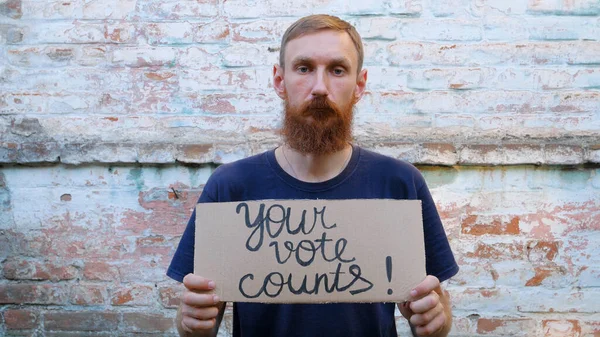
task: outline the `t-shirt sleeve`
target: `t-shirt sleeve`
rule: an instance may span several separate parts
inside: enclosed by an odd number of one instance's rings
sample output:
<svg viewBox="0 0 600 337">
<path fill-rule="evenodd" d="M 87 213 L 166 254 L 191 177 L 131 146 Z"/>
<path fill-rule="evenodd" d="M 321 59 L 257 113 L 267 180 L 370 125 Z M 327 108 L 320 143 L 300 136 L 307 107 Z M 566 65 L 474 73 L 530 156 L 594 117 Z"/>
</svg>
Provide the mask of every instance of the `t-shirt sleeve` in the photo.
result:
<svg viewBox="0 0 600 337">
<path fill-rule="evenodd" d="M 177 281 L 182 282 L 186 274 L 193 273 L 194 267 L 194 256 L 195 234 L 195 226 L 196 210 L 195 208 L 189 220 L 186 228 L 181 238 L 178 246 L 169 266 L 166 275 Z M 212 185 L 209 180 L 204 189 L 197 203 L 212 202 L 216 202 L 210 195 Z"/>
<path fill-rule="evenodd" d="M 446 280 L 453 276 L 458 272 L 459 268 L 456 262 L 449 244 L 445 231 L 430 192 L 422 176 L 419 176 L 420 183 L 417 184 L 418 191 L 418 197 L 422 202 L 422 209 L 426 259 L 426 273 L 437 277 L 441 282 Z"/>
</svg>

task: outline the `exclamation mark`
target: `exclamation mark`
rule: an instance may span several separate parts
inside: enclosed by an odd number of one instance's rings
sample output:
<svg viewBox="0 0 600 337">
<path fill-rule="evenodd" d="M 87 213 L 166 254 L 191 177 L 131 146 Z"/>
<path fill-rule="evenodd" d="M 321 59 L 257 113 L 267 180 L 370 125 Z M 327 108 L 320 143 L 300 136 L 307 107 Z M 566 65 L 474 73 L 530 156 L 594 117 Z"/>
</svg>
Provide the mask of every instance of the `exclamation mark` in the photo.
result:
<svg viewBox="0 0 600 337">
<path fill-rule="evenodd" d="M 391 256 L 387 256 L 386 259 L 386 267 L 388 282 L 391 282 L 392 272 L 392 260 Z M 388 289 L 387 293 L 389 294 L 387 295 L 391 295 L 393 294 L 393 290 L 392 289 Z"/>
</svg>

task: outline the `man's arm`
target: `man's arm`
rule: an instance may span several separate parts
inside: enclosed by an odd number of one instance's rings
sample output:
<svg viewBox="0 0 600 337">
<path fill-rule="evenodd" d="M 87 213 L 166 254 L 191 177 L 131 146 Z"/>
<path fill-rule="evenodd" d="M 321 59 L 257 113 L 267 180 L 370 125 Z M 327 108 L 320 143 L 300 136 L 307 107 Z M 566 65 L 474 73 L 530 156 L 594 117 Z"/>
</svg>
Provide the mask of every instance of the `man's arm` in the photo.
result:
<svg viewBox="0 0 600 337">
<path fill-rule="evenodd" d="M 446 337 L 451 329 L 452 321 L 452 315 L 450 302 L 448 294 L 441 288 L 439 281 L 435 276 L 427 276 L 425 280 L 418 285 L 411 293 L 411 301 L 402 303 L 398 303 L 398 307 L 403 316 L 408 320 L 414 336 Z"/>
</svg>

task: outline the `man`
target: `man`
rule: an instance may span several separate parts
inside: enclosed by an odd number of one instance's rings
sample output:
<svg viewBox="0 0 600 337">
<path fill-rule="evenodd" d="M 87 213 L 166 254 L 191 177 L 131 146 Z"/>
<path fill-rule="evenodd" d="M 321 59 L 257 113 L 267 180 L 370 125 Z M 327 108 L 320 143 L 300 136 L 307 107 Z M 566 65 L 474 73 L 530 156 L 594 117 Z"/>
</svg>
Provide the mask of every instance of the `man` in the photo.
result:
<svg viewBox="0 0 600 337">
<path fill-rule="evenodd" d="M 198 202 L 222 202 L 271 199 L 367 199 L 373 198 L 422 199 L 425 241 L 427 277 L 411 292 L 411 301 L 397 304 L 403 316 L 408 319 L 414 334 L 420 336 L 447 336 L 451 325 L 451 311 L 448 297 L 440 287 L 440 282 L 453 276 L 458 270 L 430 193 L 419 171 L 408 163 L 383 156 L 350 144 L 353 107 L 364 94 L 368 71 L 362 69 L 363 51 L 361 39 L 354 27 L 336 17 L 316 15 L 300 19 L 287 30 L 282 40 L 279 65 L 273 67 L 273 82 L 275 90 L 285 103 L 285 113 L 282 134 L 285 143 L 275 150 L 218 167 L 207 183 Z M 250 303 L 234 303 L 233 336 L 308 336 L 397 336 L 394 314 L 395 303 L 270 304 Z M 215 287 L 215 283 L 193 273 L 195 214 L 192 215 L 167 274 L 185 285 L 177 317 L 177 326 L 181 336 L 215 336 L 224 312 L 225 304 L 209 291 Z"/>
</svg>

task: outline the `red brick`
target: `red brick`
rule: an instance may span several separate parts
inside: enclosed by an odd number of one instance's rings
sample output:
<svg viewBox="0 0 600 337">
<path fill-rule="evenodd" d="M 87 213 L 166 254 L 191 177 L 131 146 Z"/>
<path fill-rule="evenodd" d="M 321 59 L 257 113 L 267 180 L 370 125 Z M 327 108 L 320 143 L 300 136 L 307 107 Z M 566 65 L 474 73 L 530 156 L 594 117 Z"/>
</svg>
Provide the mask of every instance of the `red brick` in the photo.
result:
<svg viewBox="0 0 600 337">
<path fill-rule="evenodd" d="M 33 275 L 33 279 L 46 280 L 56 281 L 63 280 L 70 280 L 76 278 L 78 274 L 78 268 L 73 265 L 63 266 L 54 264 L 50 264 L 36 263 L 36 273 Z"/>
<path fill-rule="evenodd" d="M 113 281 L 119 279 L 119 274 L 118 269 L 114 266 L 108 263 L 104 262 L 86 262 L 83 273 L 84 277 L 89 280 L 106 281 Z"/>
<path fill-rule="evenodd" d="M 45 331 L 45 337 L 113 337 L 116 335 L 112 332 L 87 331 Z M 123 334 L 119 333 L 118 336 L 121 337 L 140 337 L 139 335 L 135 336 L 127 336 Z"/>
<path fill-rule="evenodd" d="M 523 244 L 515 243 L 497 243 L 487 244 L 479 243 L 476 247 L 475 252 L 468 252 L 465 257 L 482 259 L 489 260 L 523 260 L 525 257 L 525 249 Z"/>
<path fill-rule="evenodd" d="M 173 285 L 175 286 L 163 287 L 159 288 L 159 295 L 161 303 L 164 307 L 169 308 L 175 308 L 179 307 L 181 294 L 183 293 L 183 289 L 181 285 Z"/>
<path fill-rule="evenodd" d="M 551 265 L 545 266 L 534 267 L 535 275 L 526 282 L 525 286 L 538 286 L 542 285 L 545 279 L 552 276 L 557 275 L 558 278 L 564 278 L 566 273 L 565 268 L 561 266 Z"/>
<path fill-rule="evenodd" d="M 32 329 L 37 327 L 38 321 L 39 313 L 35 311 L 18 309 L 8 309 L 3 312 L 4 320 L 7 329 Z"/>
<path fill-rule="evenodd" d="M 60 311 L 49 311 L 44 314 L 44 329 L 49 330 L 78 331 L 109 331 L 116 330 L 118 326 L 120 314 L 113 312 L 82 312 Z"/>
<path fill-rule="evenodd" d="M 122 282 L 159 282 L 169 280 L 164 271 L 167 270 L 170 260 L 174 253 L 174 250 L 171 250 L 167 253 L 163 252 L 156 254 L 156 257 L 150 259 L 150 261 L 144 261 L 144 259 L 149 257 L 142 254 L 134 254 L 127 258 L 131 258 L 132 262 L 128 263 L 124 263 L 119 266 L 119 271 Z M 152 247 L 157 248 L 163 249 L 163 247 Z"/>
<path fill-rule="evenodd" d="M 519 318 L 503 317 L 501 318 L 479 318 L 477 322 L 477 333 L 483 335 L 506 336 L 513 336 L 521 331 L 531 331 L 535 326 L 535 321 L 529 318 Z"/>
<path fill-rule="evenodd" d="M 542 322 L 544 334 L 543 337 L 579 337 L 581 334 L 581 328 L 578 320 L 543 320 Z"/>
<path fill-rule="evenodd" d="M 49 284 L 38 285 L 36 284 L 9 284 L 0 284 L 0 304 L 66 304 L 67 295 L 64 287 L 59 285 Z"/>
<path fill-rule="evenodd" d="M 123 313 L 123 322 L 121 328 L 123 331 L 132 332 L 163 332 L 172 331 L 176 328 L 174 324 L 175 320 L 173 316 L 166 316 L 159 314 L 154 314 L 130 312 Z"/>
<path fill-rule="evenodd" d="M 489 234 L 496 235 L 516 235 L 520 234 L 519 224 L 520 220 L 518 216 L 511 217 L 507 222 L 506 217 L 498 216 L 469 215 L 462 223 L 462 234 L 479 235 Z"/>
<path fill-rule="evenodd" d="M 180 235 L 189 218 L 190 214 L 188 210 L 192 209 L 196 203 L 196 193 L 193 198 L 186 193 L 180 193 L 181 198 L 169 198 L 169 189 L 157 188 L 142 192 L 141 191 L 139 199 L 140 205 L 144 208 L 152 212 L 126 211 L 119 227 L 120 230 L 125 230 L 134 234 L 141 234 L 146 231 L 151 230 L 154 234 L 161 235 Z M 180 191 L 189 189 L 189 187 L 176 184 L 173 188 Z"/>
<path fill-rule="evenodd" d="M 100 305 L 105 303 L 105 299 L 107 296 L 107 286 L 103 285 L 85 285 L 79 284 L 79 285 L 71 287 L 70 299 L 70 303 L 78 305 Z"/>
<path fill-rule="evenodd" d="M 7 259 L 2 265 L 3 272 L 3 276 L 7 279 L 11 280 L 22 279 L 32 279 L 33 275 L 35 272 L 35 265 L 29 261 L 25 260 L 11 259 Z"/>
<path fill-rule="evenodd" d="M 136 245 L 140 247 L 149 246 L 158 246 L 163 245 L 167 242 L 164 236 L 158 235 L 154 236 L 140 237 L 136 239 Z M 168 198 L 171 199 L 175 199 L 175 193 L 173 192 L 168 192 Z"/>
<path fill-rule="evenodd" d="M 529 241 L 527 244 L 527 256 L 530 262 L 545 262 L 554 261 L 554 260 L 558 253 L 559 248 L 561 245 L 561 241 Z"/>
<path fill-rule="evenodd" d="M 154 300 L 153 287 L 145 285 L 131 285 L 129 284 L 124 287 L 114 290 L 111 298 L 111 302 L 113 306 L 146 306 L 151 305 Z"/>
</svg>

